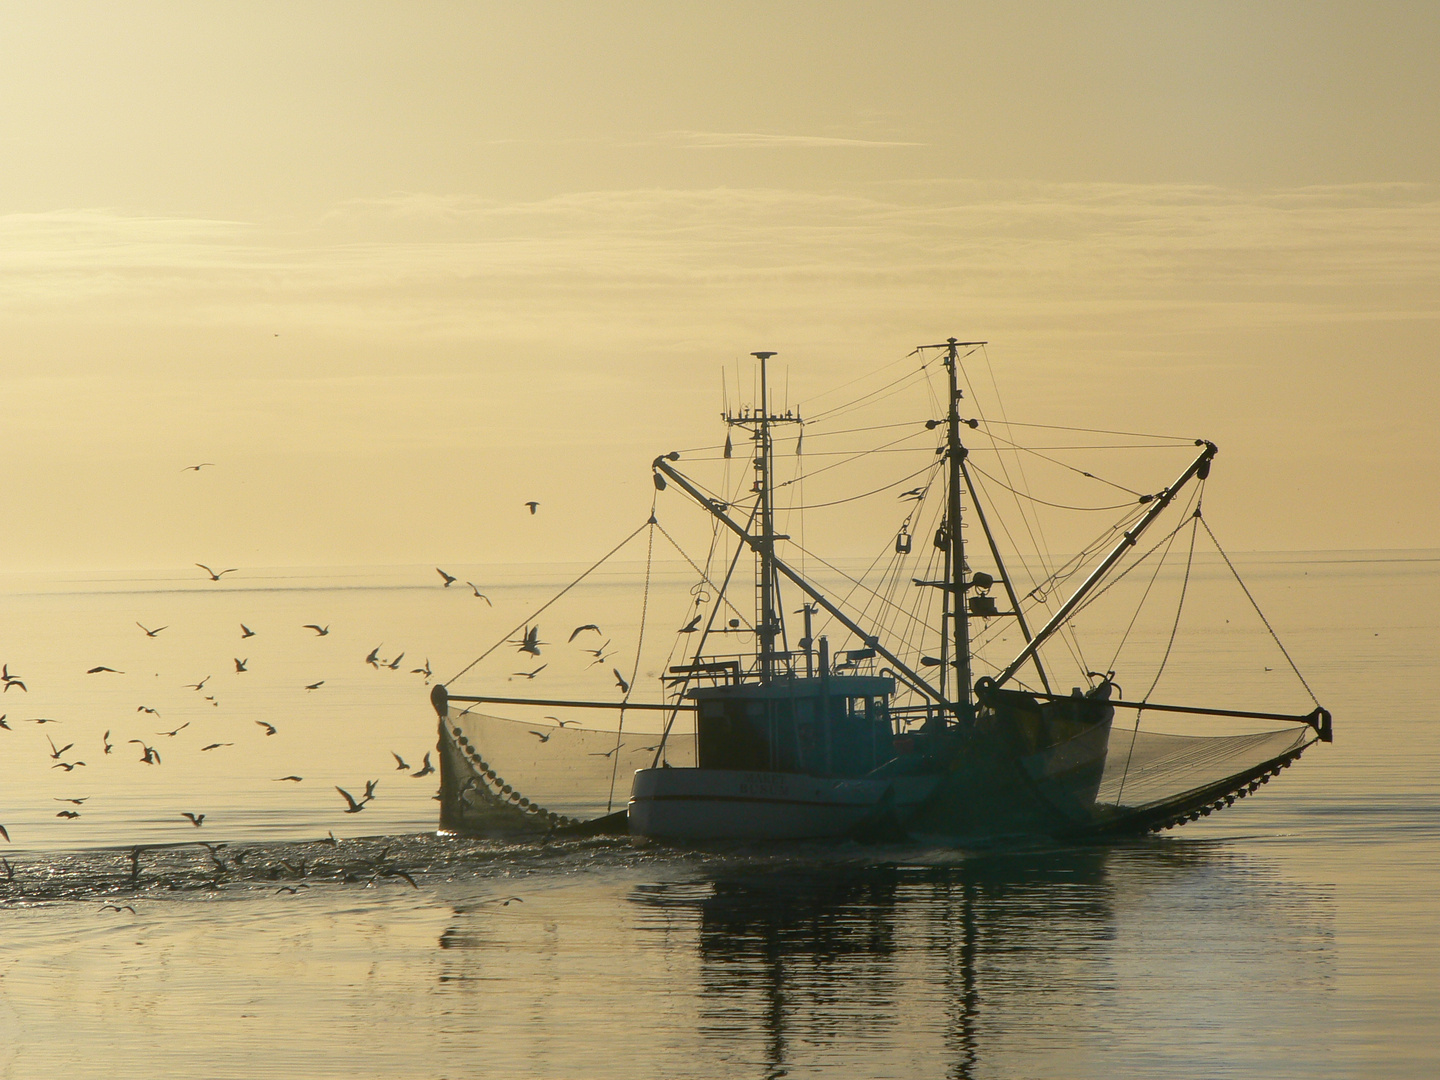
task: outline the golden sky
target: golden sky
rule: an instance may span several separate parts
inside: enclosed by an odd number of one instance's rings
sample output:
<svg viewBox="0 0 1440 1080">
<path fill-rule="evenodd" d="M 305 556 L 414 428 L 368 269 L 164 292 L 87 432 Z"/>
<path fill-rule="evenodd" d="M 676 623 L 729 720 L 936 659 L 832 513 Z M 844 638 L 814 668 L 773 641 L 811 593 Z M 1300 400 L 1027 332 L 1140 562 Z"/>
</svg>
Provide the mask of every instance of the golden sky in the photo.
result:
<svg viewBox="0 0 1440 1080">
<path fill-rule="evenodd" d="M 1433 414 L 1440 396 L 1440 8 L 1432 4 L 284 3 L 50 3 L 0 5 L 0 441 L 9 514 L 0 560 L 5 569 L 502 561 L 587 558 L 644 519 L 655 453 L 719 440 L 720 370 L 755 349 L 777 349 L 795 397 L 816 393 L 948 335 L 987 339 L 1010 416 L 1210 437 L 1222 448 L 1206 508 L 1233 549 L 1396 548 L 1440 546 L 1440 460 Z M 523 500 L 539 499 L 552 528 L 523 523 Z"/>
</svg>

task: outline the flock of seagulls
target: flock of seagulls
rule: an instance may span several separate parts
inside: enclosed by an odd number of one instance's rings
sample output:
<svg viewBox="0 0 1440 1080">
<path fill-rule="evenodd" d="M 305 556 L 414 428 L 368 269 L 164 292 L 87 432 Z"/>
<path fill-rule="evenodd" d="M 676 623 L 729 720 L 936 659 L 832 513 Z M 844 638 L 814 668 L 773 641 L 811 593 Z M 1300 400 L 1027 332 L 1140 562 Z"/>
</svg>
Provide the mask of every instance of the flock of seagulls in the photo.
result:
<svg viewBox="0 0 1440 1080">
<path fill-rule="evenodd" d="M 153 736 L 126 739 L 124 744 L 139 747 L 137 763 L 152 767 L 164 766 L 165 757 L 150 740 L 177 739 L 194 723 L 189 720 L 168 729 L 154 732 Z M 47 734 L 49 767 L 69 773 L 87 766 L 87 761 L 71 756 L 77 745 L 73 740 L 60 744 Z M 363 795 L 358 799 L 336 784 L 336 790 L 344 800 L 344 814 L 357 814 L 377 798 L 378 779 L 365 782 Z M 368 653 L 363 661 L 375 669 L 401 670 L 403 651 L 390 660 L 379 655 L 383 644 Z M 437 774 L 427 750 L 417 770 L 395 754 L 398 769 L 420 779 Z M 92 796 L 57 798 L 68 806 L 55 816 L 69 821 L 83 817 L 83 805 Z M 13 688 L 26 693 L 30 691 L 21 675 L 11 673 L 8 662 L 0 665 L 0 683 L 5 693 Z M 204 694 L 205 700 L 218 707 L 215 695 L 204 693 L 214 675 L 207 675 L 196 682 L 184 684 L 182 688 Z M 184 811 L 176 819 L 200 829 L 208 819 L 206 812 Z M 134 623 L 147 639 L 153 639 L 170 628 L 169 624 L 152 627 L 138 621 Z M 316 639 L 331 635 L 331 625 L 316 623 L 301 624 L 300 629 L 311 631 Z M 213 583 L 221 580 L 224 575 L 236 572 L 236 568 L 217 569 L 197 563 Z M 216 740 L 199 747 L 199 754 L 234 747 L 235 741 Z M 111 729 L 106 729 L 100 743 L 103 755 L 112 755 L 115 749 Z M 263 737 L 273 737 L 280 731 L 275 723 L 258 719 L 253 722 L 262 729 Z M 96 665 L 86 670 L 89 675 L 105 674 L 124 675 L 124 671 L 105 665 Z M 249 672 L 250 658 L 232 657 L 236 676 Z M 409 670 L 411 674 L 420 675 L 428 682 L 433 674 L 427 657 L 423 665 Z M 160 710 L 148 704 L 137 705 L 135 713 L 160 718 Z M 304 777 L 297 772 L 274 778 L 274 782 L 304 783 Z M 240 638 L 247 639 L 258 635 L 250 625 L 240 622 Z M 322 678 L 303 686 L 308 693 L 320 690 L 328 680 Z M 33 717 L 28 720 L 38 725 L 62 723 L 50 717 Z M 0 714 L 0 729 L 13 731 L 6 714 Z M 0 838 L 10 842 L 10 832 L 0 824 Z M 477 587 L 471 586 L 477 597 L 482 595 Z"/>
<path fill-rule="evenodd" d="M 149 739 L 177 739 L 193 725 L 190 720 L 143 738 L 127 738 L 123 744 L 139 747 L 136 763 L 163 768 L 166 759 Z M 77 745 L 72 740 L 60 745 L 47 734 L 50 768 L 70 773 L 88 766 L 85 760 L 71 756 Z M 378 780 L 367 780 L 360 798 L 341 786 L 333 785 L 343 801 L 343 814 L 360 814 L 377 796 Z M 537 657 L 549 643 L 540 639 L 538 626 L 527 626 L 515 644 L 521 654 Z M 417 769 L 392 750 L 396 769 L 418 780 L 437 773 L 428 750 Z M 0 664 L 0 693 L 30 692 L 24 677 L 10 672 L 8 663 Z M 369 651 L 363 662 L 375 669 L 401 670 L 404 650 L 388 660 L 380 655 L 383 644 Z M 81 819 L 91 795 L 54 799 L 67 805 L 55 815 L 66 820 Z M 194 563 L 213 582 L 218 583 L 240 568 Z M 207 812 L 189 810 L 181 812 L 176 819 L 198 829 L 206 825 Z M 569 645 L 588 632 L 604 638 L 602 629 L 593 622 L 574 627 L 566 640 Z M 591 667 L 608 661 L 609 638 L 597 647 L 581 647 L 592 656 Z M 204 695 L 205 700 L 218 707 L 214 694 L 203 694 L 214 676 L 208 675 L 183 687 Z M 135 619 L 135 626 L 151 641 L 171 628 L 171 624 L 152 626 Z M 315 622 L 300 625 L 317 639 L 331 635 L 331 624 Z M 86 675 L 126 675 L 124 670 L 101 664 L 86 669 Z M 575 722 L 551 716 L 557 726 L 547 732 L 533 732 L 542 743 L 548 742 L 553 732 Z M 100 748 L 103 755 L 111 756 L 116 748 L 111 729 L 105 729 Z M 200 754 L 236 746 L 234 741 L 216 740 L 199 747 Z M 511 676 L 534 680 L 550 666 L 547 662 Z M 249 673 L 250 657 L 232 657 L 235 675 Z M 475 582 L 465 581 L 474 597 L 493 607 L 491 599 Z M 433 674 L 427 657 L 423 665 L 409 669 L 410 674 L 421 675 L 428 684 Z M 255 720 L 266 738 L 277 734 L 279 728 L 267 720 Z M 629 692 L 630 684 L 616 667 L 611 669 L 622 694 Z M 273 778 L 273 782 L 303 783 L 305 778 L 296 772 Z M 444 589 L 461 579 L 436 566 Z M 241 641 L 257 636 L 257 631 L 244 622 L 239 623 Z M 160 709 L 141 703 L 135 712 L 159 718 Z M 323 678 L 304 685 L 307 692 L 319 691 L 327 682 Z M 51 717 L 35 717 L 28 720 L 39 725 L 61 723 Z M 215 463 L 201 462 L 181 470 L 199 472 Z M 538 512 L 539 501 L 531 500 L 524 504 L 532 516 Z M 0 713 L 0 729 L 13 730 L 5 715 Z M 0 823 L 0 838 L 10 842 L 9 830 Z"/>
</svg>

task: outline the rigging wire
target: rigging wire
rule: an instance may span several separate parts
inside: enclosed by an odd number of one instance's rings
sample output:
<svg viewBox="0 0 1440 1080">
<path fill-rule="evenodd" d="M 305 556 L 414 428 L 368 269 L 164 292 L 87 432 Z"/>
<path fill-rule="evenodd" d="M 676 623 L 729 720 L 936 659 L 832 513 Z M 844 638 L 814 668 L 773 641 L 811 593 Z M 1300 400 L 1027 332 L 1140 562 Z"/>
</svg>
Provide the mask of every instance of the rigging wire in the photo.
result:
<svg viewBox="0 0 1440 1080">
<path fill-rule="evenodd" d="M 1016 495 L 1036 503 L 1058 509 L 1086 512 L 1113 511 L 1130 507 L 1136 504 L 1130 502 L 1119 504 L 1095 507 L 1074 506 L 1056 503 L 1041 499 L 1026 492 L 1014 489 L 1004 482 L 986 472 L 971 461 L 970 468 L 984 476 L 988 479 Z M 1137 495 L 1141 493 L 1131 492 Z"/>
<path fill-rule="evenodd" d="M 826 502 L 799 505 L 792 508 L 798 510 L 819 509 L 843 504 L 867 498 L 901 485 L 930 470 L 937 469 L 942 462 L 937 461 L 885 485 L 860 494 Z"/>
<path fill-rule="evenodd" d="M 552 605 L 587 577 L 596 569 L 617 553 L 651 524 L 653 513 L 653 506 L 651 518 L 644 523 L 562 589 L 557 594 L 536 610 L 520 624 L 505 633 L 501 638 L 478 657 L 463 668 L 444 685 L 455 682 L 502 645 L 508 642 L 512 635 L 528 626 L 530 622 Z"/>
<path fill-rule="evenodd" d="M 1016 450 L 1028 453 L 1080 475 L 1103 483 L 1138 497 L 1143 494 L 1059 460 L 1039 452 L 1040 448 L 1027 447 L 995 434 L 987 431 L 986 435 L 993 440 L 999 441 Z M 1072 447 L 1061 446 L 1048 449 L 1093 449 L 1087 446 Z M 1104 447 L 1092 447 L 1099 450 Z"/>
<path fill-rule="evenodd" d="M 607 802 L 607 814 L 612 812 L 615 783 L 618 775 L 619 753 L 625 716 L 624 706 L 629 700 L 636 686 L 647 622 L 648 604 L 653 564 L 653 553 L 655 529 L 658 523 L 655 513 L 655 501 L 652 497 L 651 512 L 647 523 L 649 530 L 639 629 L 634 661 L 628 687 L 624 689 L 617 726 L 615 747 L 612 753 L 612 774 Z"/>
<path fill-rule="evenodd" d="M 851 453 L 849 457 L 844 460 L 832 463 L 803 475 L 812 477 L 853 461 L 862 459 L 874 453 L 882 452 L 903 442 L 925 433 L 923 430 L 904 435 L 881 446 Z M 792 480 L 776 485 L 776 489 L 788 486 L 796 481 Z M 833 453 L 847 453 L 842 451 Z"/>
<path fill-rule="evenodd" d="M 1142 703 L 1148 702 L 1162 675 L 1172 650 L 1183 610 L 1194 560 L 1196 538 L 1198 533 L 1198 526 L 1202 519 L 1197 498 L 1197 505 L 1190 519 L 1192 524 L 1188 556 L 1175 616 L 1165 651 L 1150 687 L 1141 699 Z M 1130 744 L 1116 799 L 1118 806 L 1128 775 L 1143 710 L 1137 710 Z"/>
<path fill-rule="evenodd" d="M 1253 606 L 1265 627 L 1316 706 L 1320 708 L 1320 703 L 1276 633 L 1251 593 L 1244 583 L 1234 565 L 1219 543 L 1213 532 L 1203 518 L 1200 520 L 1211 540 L 1231 571 L 1240 587 Z"/>
</svg>

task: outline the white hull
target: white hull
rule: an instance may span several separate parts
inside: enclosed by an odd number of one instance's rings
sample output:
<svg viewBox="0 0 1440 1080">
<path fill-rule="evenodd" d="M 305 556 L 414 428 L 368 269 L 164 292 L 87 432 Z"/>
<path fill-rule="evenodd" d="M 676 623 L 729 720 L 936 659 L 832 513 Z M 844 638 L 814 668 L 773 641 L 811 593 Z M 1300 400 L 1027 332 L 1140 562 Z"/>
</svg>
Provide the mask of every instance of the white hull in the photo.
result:
<svg viewBox="0 0 1440 1080">
<path fill-rule="evenodd" d="M 689 768 L 661 768 L 636 771 L 628 811 L 629 830 L 632 835 L 673 840 L 790 840 L 840 837 L 892 810 L 901 815 L 935 788 L 934 778 L 826 778 L 796 774 Z"/>
</svg>

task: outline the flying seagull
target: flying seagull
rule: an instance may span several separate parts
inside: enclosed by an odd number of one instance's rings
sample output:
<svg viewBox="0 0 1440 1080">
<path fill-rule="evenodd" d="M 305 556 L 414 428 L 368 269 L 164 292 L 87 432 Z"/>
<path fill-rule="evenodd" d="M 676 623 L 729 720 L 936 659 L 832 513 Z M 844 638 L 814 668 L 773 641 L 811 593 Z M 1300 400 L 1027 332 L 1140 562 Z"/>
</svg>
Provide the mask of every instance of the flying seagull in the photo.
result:
<svg viewBox="0 0 1440 1080">
<path fill-rule="evenodd" d="M 616 668 L 612 668 L 612 672 L 615 677 L 619 688 L 623 694 L 629 693 L 630 685 Z"/>
<path fill-rule="evenodd" d="M 173 738 L 177 736 L 179 732 L 189 726 L 190 726 L 190 722 L 186 722 L 171 731 L 156 732 L 157 735 L 161 735 Z"/>
<path fill-rule="evenodd" d="M 236 572 L 237 568 L 229 568 L 224 570 L 216 571 L 204 564 L 195 563 L 195 565 L 204 570 L 209 574 L 212 581 L 219 581 L 223 575 L 232 572 Z"/>
<path fill-rule="evenodd" d="M 316 624 L 304 624 L 303 628 L 308 628 L 316 631 L 317 636 L 327 636 L 330 632 L 328 624 L 323 628 Z"/>
<path fill-rule="evenodd" d="M 265 729 L 265 734 L 268 736 L 272 736 L 277 733 L 277 729 L 274 725 L 264 721 L 256 720 L 255 723 Z"/>
<path fill-rule="evenodd" d="M 196 827 L 200 827 L 203 823 L 206 814 L 202 813 L 198 815 L 188 812 L 183 812 L 181 816 L 189 821 Z"/>
<path fill-rule="evenodd" d="M 168 628 L 168 625 L 153 629 L 147 628 L 137 621 L 136 625 L 143 630 L 147 637 L 153 638 L 162 631 Z"/>
<path fill-rule="evenodd" d="M 443 580 L 443 586 L 447 588 L 457 579 L 456 576 L 449 574 L 436 566 L 436 570 Z"/>
<path fill-rule="evenodd" d="M 531 516 L 535 515 L 540 504 L 538 501 L 527 501 L 524 505 L 528 506 Z"/>
<path fill-rule="evenodd" d="M 184 467 L 181 471 L 199 471 L 205 467 L 213 467 L 216 463 L 206 462 L 202 462 L 197 464 Z"/>
<path fill-rule="evenodd" d="M 352 814 L 362 811 L 365 804 L 365 800 L 357 802 L 348 792 L 336 785 L 336 790 L 343 796 L 349 807 L 343 812 Z"/>
<path fill-rule="evenodd" d="M 397 763 L 397 771 L 409 771 L 411 767 L 399 754 L 392 751 L 392 755 L 395 759 Z"/>
<path fill-rule="evenodd" d="M 472 582 L 467 581 L 466 584 L 471 587 L 475 598 L 484 599 L 488 605 L 493 607 L 493 604 L 488 596 L 480 592 L 477 586 Z"/>
<path fill-rule="evenodd" d="M 293 774 L 278 778 L 274 778 L 274 782 L 281 782 L 285 781 L 298 782 L 302 782 L 304 778 Z"/>
<path fill-rule="evenodd" d="M 530 730 L 529 733 L 537 737 L 541 743 L 545 743 L 549 741 L 554 732 L 544 733 L 538 731 Z"/>
<path fill-rule="evenodd" d="M 234 659 L 236 673 L 242 673 L 248 670 L 246 666 L 248 662 L 248 658 L 243 659 L 235 658 Z"/>
<path fill-rule="evenodd" d="M 424 756 L 421 769 L 413 773 L 413 777 L 417 778 L 432 774 L 436 771 L 430 760 L 430 753 L 427 751 Z"/>
<path fill-rule="evenodd" d="M 365 659 L 365 662 L 378 669 L 379 665 L 379 660 L 378 656 L 379 648 L 384 647 L 382 642 L 382 646 L 374 647 Z"/>
<path fill-rule="evenodd" d="M 320 680 L 314 683 L 308 685 L 304 688 L 308 691 L 312 691 L 317 689 L 324 684 L 325 680 Z"/>
<path fill-rule="evenodd" d="M 696 631 L 703 617 L 702 615 L 696 615 L 689 623 L 678 631 L 680 633 L 692 633 Z"/>
<path fill-rule="evenodd" d="M 242 623 L 240 625 L 242 632 L 242 640 L 251 636 L 255 636 L 255 632 L 246 625 Z"/>
<path fill-rule="evenodd" d="M 86 674 L 105 673 L 125 673 L 104 665 L 93 667 L 87 670 Z"/>
<path fill-rule="evenodd" d="M 233 742 L 215 742 L 201 748 L 201 752 L 212 750 L 218 748 L 233 746 Z"/>
<path fill-rule="evenodd" d="M 598 634 L 603 634 L 597 624 L 585 624 L 575 628 L 572 632 L 568 640 L 569 642 L 573 642 L 580 633 L 588 630 L 596 632 Z"/>
<path fill-rule="evenodd" d="M 202 690 L 212 676 L 208 675 L 197 684 L 186 684 L 184 688 L 188 688 L 198 691 Z"/>
<path fill-rule="evenodd" d="M 548 663 L 541 665 L 533 671 L 527 672 L 518 672 L 512 673 L 512 677 L 524 677 L 528 679 L 533 679 L 548 666 Z"/>
</svg>

